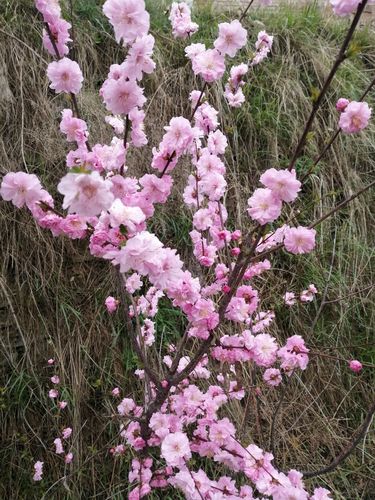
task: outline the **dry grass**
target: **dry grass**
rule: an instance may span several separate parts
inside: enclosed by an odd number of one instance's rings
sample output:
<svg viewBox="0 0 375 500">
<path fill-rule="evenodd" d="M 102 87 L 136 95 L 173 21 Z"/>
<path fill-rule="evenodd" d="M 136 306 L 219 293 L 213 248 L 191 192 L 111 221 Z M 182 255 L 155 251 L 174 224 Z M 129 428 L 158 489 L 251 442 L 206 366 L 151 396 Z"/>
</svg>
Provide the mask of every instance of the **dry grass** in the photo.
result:
<svg viewBox="0 0 375 500">
<path fill-rule="evenodd" d="M 40 498 L 51 487 L 45 498 L 122 498 L 127 487 L 127 462 L 109 458 L 107 442 L 116 438 L 117 425 L 111 418 L 110 388 L 119 384 L 126 393 L 134 390 L 135 360 L 123 325 L 103 312 L 104 297 L 115 291 L 108 265 L 90 257 L 83 244 L 54 238 L 37 227 L 28 214 L 2 202 L 0 223 L 2 250 L 0 283 L 1 409 L 2 444 L 1 451 L 2 470 L 0 492 L 2 498 Z M 275 307 L 277 318 L 273 332 L 281 340 L 292 334 L 302 334 L 316 351 L 335 347 L 341 358 L 356 357 L 375 363 L 375 347 L 345 347 L 374 344 L 374 296 L 370 287 L 374 281 L 374 194 L 370 193 L 321 226 L 317 251 L 311 256 L 291 259 L 284 254 L 277 257 L 270 277 L 257 283 L 264 299 L 263 308 Z M 224 126 L 233 149 L 226 159 L 233 185 L 226 201 L 236 222 L 248 224 L 243 207 L 262 170 L 272 165 L 285 165 L 296 143 L 309 108 L 310 88 L 322 82 L 334 57 L 345 26 L 323 19 L 315 10 L 284 10 L 282 14 L 257 12 L 250 17 L 249 25 L 252 36 L 264 25 L 277 35 L 273 58 L 252 73 L 247 89 L 248 102 L 243 109 L 228 114 L 217 87 L 211 88 L 211 100 L 222 112 Z M 45 73 L 46 55 L 41 49 L 40 24 L 29 1 L 7 0 L 0 8 L 4 22 L 0 22 L 0 165 L 3 172 L 21 169 L 38 174 L 52 193 L 63 172 L 66 146 L 58 131 L 59 113 L 65 103 L 49 91 Z M 346 445 L 354 429 L 359 425 L 373 396 L 374 375 L 370 368 L 357 378 L 348 373 L 345 363 L 315 357 L 307 371 L 291 380 L 279 415 L 275 446 L 279 465 L 310 470 L 327 463 Z M 341 137 L 308 184 L 298 209 L 302 221 L 314 219 L 345 197 L 365 184 L 374 173 L 374 125 L 357 139 Z M 197 86 L 183 57 L 183 45 L 171 40 L 162 11 L 155 11 L 154 34 L 158 41 L 158 70 L 146 83 L 148 95 L 155 94 L 148 104 L 148 131 L 151 145 L 158 144 L 163 126 L 173 115 L 186 113 L 186 98 L 190 90 Z M 103 109 L 96 92 L 112 61 L 121 61 L 121 52 L 96 14 L 92 1 L 77 1 L 77 42 L 76 55 L 87 78 L 80 104 L 90 125 L 92 142 L 109 140 L 109 131 L 101 119 Z M 335 81 L 330 96 L 320 113 L 304 158 L 297 165 L 302 173 L 336 125 L 335 99 L 342 94 L 357 99 L 375 73 L 375 36 L 364 28 L 357 38 L 363 55 L 346 62 Z M 364 442 L 339 470 L 316 481 L 333 489 L 336 498 L 371 499 L 375 490 L 374 465 L 374 432 L 370 429 Z M 280 393 L 266 389 L 258 399 L 250 392 L 244 402 L 231 405 L 228 411 L 241 426 L 241 436 L 268 448 L 270 424 Z M 189 171 L 189 164 L 181 163 L 172 206 L 159 209 L 152 227 L 164 241 L 177 246 L 184 257 L 189 255 L 189 224 L 178 193 Z M 75 459 L 72 476 L 66 481 L 59 481 L 62 468 L 50 445 L 59 428 L 71 423 L 78 432 L 74 442 Z M 52 355 L 57 361 L 69 406 L 63 417 L 53 417 L 47 396 L 48 376 L 45 360 Z M 316 304 L 285 311 L 278 298 L 286 289 L 299 291 L 313 281 L 321 291 Z M 175 339 L 179 318 L 166 303 L 158 318 L 159 344 Z M 32 462 L 42 457 L 46 463 L 46 479 L 42 486 L 30 484 Z M 149 170 L 150 147 L 131 157 L 131 171 L 142 172 Z M 210 14 L 204 11 L 199 15 L 204 37 L 209 41 L 216 26 Z M 253 385 L 259 378 L 258 371 L 242 366 L 243 385 Z M 319 308 L 322 300 L 333 301 Z M 173 492 L 162 497 L 177 498 Z"/>
</svg>

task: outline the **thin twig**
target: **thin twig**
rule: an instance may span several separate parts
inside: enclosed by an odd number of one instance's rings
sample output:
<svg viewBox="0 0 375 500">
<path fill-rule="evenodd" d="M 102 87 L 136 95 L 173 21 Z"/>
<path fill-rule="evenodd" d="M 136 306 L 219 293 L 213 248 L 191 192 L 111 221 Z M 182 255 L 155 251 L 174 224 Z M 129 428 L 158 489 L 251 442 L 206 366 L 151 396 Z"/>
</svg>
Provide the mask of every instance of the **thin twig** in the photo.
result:
<svg viewBox="0 0 375 500">
<path fill-rule="evenodd" d="M 329 465 L 320 469 L 316 471 L 308 471 L 302 473 L 305 478 L 310 478 L 322 475 L 331 472 L 339 466 L 355 449 L 367 432 L 372 420 L 373 416 L 375 412 L 375 400 L 370 407 L 367 414 L 365 419 L 361 425 L 353 435 L 349 444 Z"/>
<path fill-rule="evenodd" d="M 295 150 L 294 154 L 288 168 L 290 170 L 294 169 L 295 164 L 301 153 L 305 145 L 306 140 L 312 126 L 315 116 L 332 81 L 338 69 L 342 63 L 347 57 L 346 52 L 362 14 L 369 0 L 363 0 L 359 5 L 350 27 L 338 54 L 336 59 L 330 72 L 324 83 L 322 88 L 318 96 L 314 102 L 310 115 L 306 123 L 304 130 Z"/>
</svg>

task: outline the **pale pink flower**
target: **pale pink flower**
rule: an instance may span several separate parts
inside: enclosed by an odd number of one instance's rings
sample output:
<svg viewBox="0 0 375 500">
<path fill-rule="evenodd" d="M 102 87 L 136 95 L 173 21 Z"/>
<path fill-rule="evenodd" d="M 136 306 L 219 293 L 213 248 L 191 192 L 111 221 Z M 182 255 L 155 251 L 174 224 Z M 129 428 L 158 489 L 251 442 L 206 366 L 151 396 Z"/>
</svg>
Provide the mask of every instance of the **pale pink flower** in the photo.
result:
<svg viewBox="0 0 375 500">
<path fill-rule="evenodd" d="M 125 127 L 124 120 L 119 116 L 112 116 L 110 115 L 105 117 L 105 122 L 109 124 L 114 130 L 114 131 L 117 135 L 121 135 L 124 133 Z"/>
<path fill-rule="evenodd" d="M 82 88 L 83 76 L 78 63 L 66 57 L 65 57 L 57 61 L 51 62 L 48 66 L 47 71 L 47 75 L 51 83 L 49 87 L 57 93 L 65 92 L 66 93 L 78 94 Z"/>
<path fill-rule="evenodd" d="M 166 461 L 168 465 L 173 466 L 179 466 L 185 463 L 185 461 L 191 459 L 191 452 L 189 444 L 189 441 L 185 433 L 180 432 L 175 432 L 167 435 L 164 439 L 161 446 L 161 454 Z"/>
<path fill-rule="evenodd" d="M 133 42 L 136 38 L 147 34 L 150 26 L 150 20 L 149 15 L 145 8 L 145 4 L 144 0 L 106 0 L 103 6 L 103 12 L 108 18 L 114 29 L 117 42 L 121 42 L 122 38 L 125 44 Z"/>
<path fill-rule="evenodd" d="M 336 109 L 340 112 L 346 111 L 345 110 L 346 108 L 350 102 L 348 99 L 344 98 L 339 98 L 336 104 Z"/>
<path fill-rule="evenodd" d="M 72 432 L 72 428 L 68 427 L 66 428 L 64 428 L 62 432 L 62 435 L 64 439 L 68 439 L 71 436 Z"/>
<path fill-rule="evenodd" d="M 49 398 L 53 399 L 57 398 L 59 394 L 57 390 L 55 389 L 51 389 L 48 394 Z"/>
<path fill-rule="evenodd" d="M 238 20 L 235 20 L 230 23 L 219 23 L 219 35 L 214 44 L 215 47 L 221 54 L 226 55 L 233 57 L 236 55 L 237 51 L 246 45 L 247 41 L 247 32 Z"/>
<path fill-rule="evenodd" d="M 72 452 L 69 452 L 69 453 L 65 455 L 64 460 L 64 461 L 66 464 L 70 464 L 73 460 L 74 457 Z"/>
<path fill-rule="evenodd" d="M 65 401 L 61 401 L 57 403 L 59 404 L 58 405 L 59 409 L 63 410 L 64 409 L 67 407 L 68 403 Z"/>
<path fill-rule="evenodd" d="M 58 384 L 60 383 L 60 379 L 59 376 L 55 375 L 50 378 L 52 379 L 50 379 L 53 384 Z"/>
<path fill-rule="evenodd" d="M 109 219 L 110 223 L 113 228 L 118 227 L 122 225 L 126 227 L 132 233 L 136 232 L 138 225 L 145 221 L 146 217 L 143 211 L 138 207 L 132 207 L 126 206 L 117 198 L 112 204 L 108 211 L 109 211 Z"/>
<path fill-rule="evenodd" d="M 275 338 L 268 334 L 260 334 L 254 337 L 254 359 L 256 363 L 260 366 L 264 366 L 266 367 L 271 365 L 275 362 L 278 349 Z"/>
<path fill-rule="evenodd" d="M 352 101 L 346 106 L 345 110 L 341 113 L 339 123 L 340 128 L 342 129 L 344 133 L 349 134 L 357 133 L 367 127 L 372 111 L 366 102 L 358 102 Z"/>
<path fill-rule="evenodd" d="M 361 0 L 330 0 L 330 3 L 332 7 L 335 14 L 339 16 L 344 16 L 352 14 L 357 8 L 358 6 L 361 2 Z"/>
<path fill-rule="evenodd" d="M 105 181 L 98 172 L 95 171 L 89 174 L 81 174 L 69 173 L 63 177 L 58 185 L 58 190 L 64 197 L 63 208 L 68 210 L 69 213 L 77 213 L 81 215 L 94 216 L 99 214 L 110 207 L 114 201 L 114 197 L 110 189 L 111 185 L 109 181 Z"/>
<path fill-rule="evenodd" d="M 263 379 L 268 385 L 273 386 L 277 386 L 281 383 L 282 379 L 281 373 L 279 369 L 273 368 L 269 368 L 264 372 L 263 377 Z"/>
<path fill-rule="evenodd" d="M 44 462 L 38 461 L 34 463 L 34 471 L 33 480 L 36 481 L 40 481 L 42 480 L 43 468 Z"/>
<path fill-rule="evenodd" d="M 362 370 L 363 366 L 361 362 L 357 360 L 351 360 L 349 363 L 349 367 L 353 372 L 358 373 Z"/>
<path fill-rule="evenodd" d="M 193 70 L 196 75 L 200 75 L 205 81 L 209 83 L 217 80 L 221 78 L 225 71 L 225 66 L 224 57 L 218 50 L 214 49 L 208 49 L 198 53 L 192 60 L 192 64 Z"/>
<path fill-rule="evenodd" d="M 142 287 L 143 283 L 141 279 L 140 278 L 139 274 L 135 273 L 133 273 L 126 281 L 125 287 L 128 293 L 129 293 L 133 294 Z"/>
<path fill-rule="evenodd" d="M 206 48 L 205 44 L 199 43 L 193 43 L 185 48 L 185 53 L 187 58 L 191 60 L 191 61 L 195 59 L 198 55 L 206 50 Z M 198 100 L 201 93 L 201 92 L 195 90 L 191 92 L 190 97 L 191 102 L 192 100 L 192 105 L 195 106 Z"/>
<path fill-rule="evenodd" d="M 264 225 L 275 220 L 280 216 L 282 207 L 282 203 L 280 199 L 276 197 L 270 189 L 266 188 L 260 188 L 255 190 L 253 195 L 249 198 L 248 203 L 249 207 L 247 211 L 250 217 L 258 222 L 262 225 Z"/>
<path fill-rule="evenodd" d="M 48 359 L 47 363 L 49 364 L 47 365 L 52 365 L 56 362 L 55 361 L 53 358 L 49 358 L 51 359 Z"/>
<path fill-rule="evenodd" d="M 315 248 L 315 244 L 316 230 L 300 226 L 296 228 L 288 228 L 285 232 L 284 243 L 286 250 L 294 254 L 302 254 L 311 252 Z"/>
<path fill-rule="evenodd" d="M 146 275 L 152 270 L 158 268 L 159 262 L 160 252 L 163 246 L 159 239 L 154 235 L 146 231 L 138 233 L 132 238 L 128 240 L 126 244 L 118 253 L 114 255 L 109 251 L 107 258 L 111 258 L 114 257 L 114 262 L 120 264 L 120 272 L 126 272 L 133 269 L 142 275 Z"/>
<path fill-rule="evenodd" d="M 295 294 L 292 292 L 286 292 L 284 296 L 284 300 L 285 304 L 289 306 L 293 306 L 296 302 Z"/>
<path fill-rule="evenodd" d="M 262 174 L 259 181 L 265 186 L 270 189 L 276 197 L 285 202 L 291 202 L 296 199 L 301 188 L 301 182 L 296 179 L 296 174 L 295 170 L 290 171 L 286 170 L 278 170 L 271 168 Z"/>
<path fill-rule="evenodd" d="M 198 24 L 192 22 L 191 17 L 191 13 L 189 5 L 185 2 L 173 2 L 171 8 L 169 19 L 172 25 L 172 33 L 175 38 L 182 38 L 184 39 L 193 34 L 198 30 Z"/>
<path fill-rule="evenodd" d="M 143 73 L 149 74 L 153 72 L 156 66 L 155 62 L 151 59 L 153 51 L 155 40 L 153 36 L 150 34 L 137 38 L 130 48 L 126 60 L 126 72 L 129 77 L 141 80 L 143 76 Z"/>
<path fill-rule="evenodd" d="M 328 490 L 324 488 L 321 487 L 319 488 L 314 489 L 314 492 L 310 500 L 332 500 L 331 492 Z"/>
<path fill-rule="evenodd" d="M 108 296 L 105 301 L 105 305 L 109 313 L 112 313 L 116 311 L 118 307 L 119 303 L 119 301 L 113 297 L 112 296 Z"/>
<path fill-rule="evenodd" d="M 38 201 L 44 198 L 44 192 L 39 180 L 36 175 L 22 172 L 15 172 L 17 173 L 10 172 L 5 175 L 1 183 L 0 192 L 1 197 L 6 201 L 11 201 L 17 208 L 21 208 L 26 204 L 29 208 Z"/>
<path fill-rule="evenodd" d="M 68 43 L 72 41 L 70 37 L 69 31 L 71 27 L 70 23 L 59 17 L 52 18 L 52 15 L 48 22 L 49 26 L 49 29 L 53 38 L 58 52 L 60 57 L 67 55 L 69 51 Z M 48 32 L 44 28 L 43 33 L 43 46 L 52 56 L 56 56 L 55 48 L 52 43 Z"/>
<path fill-rule="evenodd" d="M 61 439 L 60 438 L 56 438 L 54 441 L 55 449 L 55 453 L 58 454 L 63 454 L 64 452 L 64 451 Z"/>
<path fill-rule="evenodd" d="M 62 112 L 62 119 L 60 123 L 60 131 L 67 135 L 67 141 L 72 142 L 76 142 L 79 144 L 86 142 L 87 138 L 87 125 L 85 121 L 81 119 L 74 117 L 71 109 L 64 109 Z"/>
<path fill-rule="evenodd" d="M 116 388 L 112 389 L 111 393 L 114 397 L 118 397 L 120 394 L 120 389 L 118 387 L 114 387 Z"/>
<path fill-rule="evenodd" d="M 117 80 L 111 79 L 106 81 L 102 88 L 101 94 L 107 109 L 116 115 L 129 114 L 134 108 L 143 106 L 146 101 L 146 99 L 143 94 L 143 89 L 137 85 L 136 80 L 127 80 L 124 78 L 120 78 Z"/>
</svg>

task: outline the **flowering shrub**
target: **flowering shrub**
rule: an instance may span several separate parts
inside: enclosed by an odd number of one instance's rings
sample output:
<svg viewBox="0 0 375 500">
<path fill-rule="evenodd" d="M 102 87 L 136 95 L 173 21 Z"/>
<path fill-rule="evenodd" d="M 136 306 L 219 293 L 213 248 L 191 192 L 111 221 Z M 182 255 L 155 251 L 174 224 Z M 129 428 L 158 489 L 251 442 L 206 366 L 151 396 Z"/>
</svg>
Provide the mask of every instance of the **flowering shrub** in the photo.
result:
<svg viewBox="0 0 375 500">
<path fill-rule="evenodd" d="M 116 408 L 120 419 L 119 442 L 110 450 L 114 456 L 127 453 L 133 458 L 129 475 L 130 499 L 146 497 L 152 490 L 172 486 L 182 491 L 188 499 L 259 498 L 266 496 L 281 500 L 289 498 L 321 500 L 331 498 L 327 489 L 319 488 L 309 493 L 303 484 L 303 474 L 295 470 L 284 472 L 274 467 L 272 454 L 253 443 L 241 443 L 234 421 L 223 415 L 227 402 L 243 399 L 246 392 L 238 374 L 243 363 L 260 367 L 265 385 L 277 388 L 296 372 L 307 369 L 311 350 L 300 335 L 292 335 L 283 346 L 269 332 L 276 313 L 261 310 L 262 301 L 254 279 L 271 269 L 270 255 L 280 250 L 296 255 L 312 252 L 316 244 L 318 224 L 364 191 L 357 193 L 320 219 L 305 227 L 286 217 L 287 206 L 295 201 L 302 191 L 304 179 L 298 179 L 295 163 L 302 150 L 313 119 L 332 77 L 323 86 L 289 168 L 270 168 L 260 176 L 260 185 L 248 198 L 249 227 L 235 227 L 225 204 L 228 189 L 225 160 L 228 141 L 219 125 L 218 111 L 210 104 L 209 85 L 217 82 L 230 106 L 239 108 L 246 98 L 243 89 L 247 73 L 266 60 L 272 49 L 273 37 L 262 31 L 258 34 L 252 58 L 230 68 L 231 60 L 248 42 L 248 35 L 240 20 L 220 24 L 213 48 L 200 43 L 189 44 L 185 50 L 194 73 L 202 83 L 200 90 L 191 89 L 189 117 L 172 117 L 159 144 L 153 148 L 150 171 L 139 178 L 132 176 L 128 153 L 131 148 L 141 148 L 148 143 L 144 128 L 146 98 L 141 82 L 156 67 L 153 58 L 154 38 L 149 32 L 149 15 L 142 0 L 107 0 L 102 9 L 113 27 L 117 42 L 128 49 L 124 63 L 112 65 L 99 93 L 109 114 L 104 118 L 115 133 L 110 145 L 91 144 L 88 125 L 81 116 L 76 97 L 83 85 L 83 76 L 78 64 L 69 58 L 70 26 L 62 17 L 58 1 L 35 0 L 45 24 L 43 45 L 57 59 L 48 65 L 47 76 L 54 92 L 68 94 L 73 108 L 63 110 L 60 129 L 69 143 L 76 143 L 66 156 L 68 172 L 58 183 L 58 191 L 63 197 L 61 210 L 36 176 L 21 172 L 5 174 L 0 189 L 1 196 L 19 208 L 26 206 L 40 226 L 51 231 L 53 235 L 85 240 L 92 255 L 109 261 L 118 271 L 122 286 L 121 297 L 107 297 L 105 306 L 110 314 L 123 314 L 139 360 L 137 375 L 144 383 L 144 399 L 124 398 Z M 178 161 L 184 156 L 190 158 L 191 172 L 181 197 L 192 220 L 191 242 L 200 273 L 189 271 L 175 249 L 167 247 L 149 228 L 148 224 L 159 204 L 167 203 L 173 188 L 173 177 L 178 175 Z M 177 345 L 170 344 L 162 356 L 152 351 L 156 333 L 155 319 L 159 302 L 164 297 L 185 316 L 188 325 Z M 367 126 L 372 112 L 367 103 L 340 99 L 338 127 L 346 134 L 358 133 Z M 173 3 L 169 15 L 173 36 L 188 41 L 200 28 L 192 20 L 190 8 L 186 3 Z M 334 70 L 345 57 L 349 42 L 366 2 L 331 1 L 337 15 L 356 13 Z M 74 431 L 67 426 L 53 442 L 55 454 L 63 456 L 67 466 L 74 460 L 69 441 Z M 55 373 L 50 378 L 52 386 L 47 393 L 61 411 L 67 406 L 59 391 L 60 377 Z M 218 475 L 214 480 L 198 465 L 208 458 L 218 464 Z M 311 302 L 318 291 L 313 283 L 298 296 L 301 303 Z M 284 301 L 290 308 L 297 302 L 296 293 L 285 290 Z M 42 481 L 43 461 L 34 463 L 34 481 Z M 350 360 L 349 367 L 354 373 L 363 369 L 360 361 Z M 112 397 L 120 397 L 121 389 L 113 388 Z M 160 362 L 154 366 L 148 361 L 156 357 Z M 228 73 L 225 85 L 220 84 L 227 69 Z M 52 358 L 47 365 L 56 367 Z"/>
</svg>

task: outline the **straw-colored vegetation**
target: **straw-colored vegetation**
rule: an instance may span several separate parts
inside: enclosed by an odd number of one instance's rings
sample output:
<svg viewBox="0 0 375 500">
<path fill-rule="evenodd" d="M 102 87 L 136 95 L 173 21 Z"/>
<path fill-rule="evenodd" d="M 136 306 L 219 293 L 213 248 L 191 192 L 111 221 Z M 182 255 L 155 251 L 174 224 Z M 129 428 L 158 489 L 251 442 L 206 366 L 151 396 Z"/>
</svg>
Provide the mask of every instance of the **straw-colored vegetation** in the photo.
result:
<svg viewBox="0 0 375 500">
<path fill-rule="evenodd" d="M 126 395 L 135 392 L 138 385 L 132 374 L 136 365 L 124 324 L 104 311 L 104 297 L 116 293 L 111 266 L 89 256 L 85 243 L 56 239 L 37 227 L 28 213 L 1 203 L 0 346 L 1 463 L 0 498 L 123 498 L 127 490 L 127 459 L 112 459 L 108 450 L 118 431 L 110 390 L 117 384 Z M 227 163 L 233 185 L 227 201 L 232 217 L 248 226 L 244 203 L 256 185 L 259 173 L 269 166 L 286 166 L 309 111 L 311 90 L 321 84 L 332 63 L 347 24 L 323 18 L 317 9 L 284 8 L 275 12 L 251 11 L 247 21 L 252 42 L 263 27 L 276 36 L 272 58 L 251 72 L 246 89 L 247 103 L 241 110 L 228 110 L 216 85 L 210 89 L 210 99 L 219 110 L 232 147 Z M 312 255 L 291 259 L 283 253 L 273 259 L 273 272 L 256 283 L 265 298 L 262 309 L 275 308 L 277 318 L 272 332 L 281 340 L 292 334 L 303 334 L 313 351 L 344 359 L 356 357 L 375 364 L 374 321 L 374 197 L 371 191 L 319 227 L 318 247 Z M 20 169 L 37 174 L 54 196 L 57 182 L 65 172 L 64 157 L 68 148 L 58 130 L 59 113 L 67 103 L 49 91 L 44 69 L 49 56 L 41 49 L 41 24 L 30 0 L 4 0 L 0 6 L 0 166 L 2 173 Z M 345 362 L 314 355 L 307 371 L 291 379 L 278 417 L 275 447 L 279 467 L 312 470 L 328 463 L 346 445 L 363 418 L 374 395 L 374 371 L 368 367 L 359 377 L 349 373 Z M 201 84 L 193 79 L 183 52 L 184 44 L 171 40 L 166 13 L 151 1 L 158 71 L 145 82 L 148 97 L 147 120 L 150 148 L 129 158 L 130 172 L 147 172 L 150 168 L 150 150 L 162 136 L 162 127 L 172 116 L 188 113 L 187 95 Z M 341 136 L 309 181 L 298 207 L 301 222 L 311 221 L 368 182 L 374 174 L 375 125 L 356 138 Z M 97 93 L 111 63 L 124 58 L 94 0 L 78 0 L 74 2 L 75 54 L 86 76 L 85 89 L 79 103 L 89 124 L 92 142 L 110 141 L 110 131 L 102 120 L 104 110 Z M 315 124 L 304 157 L 298 162 L 298 171 L 303 174 L 335 128 L 338 119 L 333 104 L 342 96 L 357 100 L 375 74 L 375 36 L 364 26 L 355 37 L 355 55 L 342 65 Z M 365 440 L 336 472 L 312 481 L 332 488 L 335 498 L 368 499 L 374 498 L 374 432 L 372 427 Z M 159 208 L 151 227 L 164 241 L 177 247 L 185 259 L 189 254 L 191 224 L 181 201 L 181 189 L 190 167 L 186 161 L 178 167 L 172 204 Z M 233 418 L 238 422 L 242 438 L 249 438 L 268 449 L 270 424 L 280 393 L 265 389 L 258 398 L 250 390 L 244 401 L 228 408 Z M 62 417 L 54 418 L 47 395 L 49 384 L 46 360 L 55 356 L 69 406 Z M 53 452 L 52 441 L 62 427 L 68 424 L 75 428 L 74 463 L 66 480 L 59 480 L 65 467 Z M 161 346 L 178 338 L 183 318 L 165 301 L 157 319 L 157 341 Z M 320 291 L 316 303 L 287 310 L 276 298 L 287 290 L 300 291 L 313 281 Z M 206 10 L 197 14 L 202 36 L 208 42 L 214 38 L 218 18 Z M 32 484 L 32 463 L 40 458 L 45 461 L 45 478 L 41 484 Z M 258 371 L 242 366 L 243 386 L 253 386 L 259 378 Z M 178 499 L 177 492 L 163 493 L 160 498 Z M 375 106 L 374 91 L 368 100 Z"/>
</svg>

